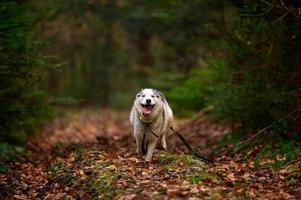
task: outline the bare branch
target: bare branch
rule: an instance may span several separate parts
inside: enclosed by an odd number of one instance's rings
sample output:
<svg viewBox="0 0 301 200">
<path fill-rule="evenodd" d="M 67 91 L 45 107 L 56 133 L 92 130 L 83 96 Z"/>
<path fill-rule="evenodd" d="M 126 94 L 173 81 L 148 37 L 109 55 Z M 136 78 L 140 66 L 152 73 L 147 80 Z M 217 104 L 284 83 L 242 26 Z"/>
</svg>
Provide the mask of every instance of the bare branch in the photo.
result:
<svg viewBox="0 0 301 200">
<path fill-rule="evenodd" d="M 295 13 L 290 9 L 287 7 L 283 1 L 284 0 L 280 0 L 281 4 L 285 9 L 286 10 L 291 14 L 295 16 L 296 18 L 300 18 L 300 16 Z"/>
</svg>

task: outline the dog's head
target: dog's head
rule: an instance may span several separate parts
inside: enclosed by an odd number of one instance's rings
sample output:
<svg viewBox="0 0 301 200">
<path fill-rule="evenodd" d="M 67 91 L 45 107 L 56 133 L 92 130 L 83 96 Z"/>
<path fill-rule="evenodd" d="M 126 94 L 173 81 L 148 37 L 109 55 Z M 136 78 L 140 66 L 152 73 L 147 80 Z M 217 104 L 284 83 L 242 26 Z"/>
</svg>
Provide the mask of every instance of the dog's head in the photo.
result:
<svg viewBox="0 0 301 200">
<path fill-rule="evenodd" d="M 134 105 L 137 111 L 140 116 L 142 121 L 147 122 L 149 122 L 156 118 L 157 116 L 163 108 L 163 104 L 165 100 L 165 98 L 161 92 L 155 89 L 143 89 L 136 95 L 136 99 Z"/>
</svg>

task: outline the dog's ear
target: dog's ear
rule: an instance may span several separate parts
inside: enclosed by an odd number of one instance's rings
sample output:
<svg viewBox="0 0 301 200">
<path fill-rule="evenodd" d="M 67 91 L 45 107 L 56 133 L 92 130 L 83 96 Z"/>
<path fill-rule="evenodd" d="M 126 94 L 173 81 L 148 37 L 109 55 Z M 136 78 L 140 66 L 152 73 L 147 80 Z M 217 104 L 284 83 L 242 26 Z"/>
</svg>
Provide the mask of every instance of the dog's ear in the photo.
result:
<svg viewBox="0 0 301 200">
<path fill-rule="evenodd" d="M 165 102 L 166 100 L 164 95 L 163 94 L 163 93 L 156 89 L 153 89 L 153 91 L 156 96 L 156 97 L 161 98 L 162 102 Z"/>
</svg>

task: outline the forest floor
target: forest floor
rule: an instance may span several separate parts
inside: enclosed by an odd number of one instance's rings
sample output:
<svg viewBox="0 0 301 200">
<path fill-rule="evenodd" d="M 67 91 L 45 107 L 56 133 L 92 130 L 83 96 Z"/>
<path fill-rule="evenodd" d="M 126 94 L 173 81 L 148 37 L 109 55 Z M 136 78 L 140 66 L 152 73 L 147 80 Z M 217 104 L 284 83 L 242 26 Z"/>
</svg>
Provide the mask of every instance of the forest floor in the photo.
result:
<svg viewBox="0 0 301 200">
<path fill-rule="evenodd" d="M 155 151 L 152 163 L 144 163 L 143 159 L 135 155 L 135 142 L 128 119 L 128 113 L 120 113 L 107 110 L 86 110 L 84 111 L 70 111 L 43 125 L 37 138 L 28 141 L 29 154 L 18 161 L 9 163 L 6 171 L 0 174 L 0 199 L 7 199 L 134 199 L 138 200 L 149 199 L 259 199 L 300 199 L 301 195 L 300 174 L 300 160 L 296 159 L 291 161 L 279 170 L 275 170 L 271 167 L 259 167 L 254 165 L 254 157 L 260 145 L 255 146 L 246 153 L 232 152 L 224 148 L 218 149 L 218 141 L 231 129 L 228 125 L 216 122 L 209 121 L 200 116 L 187 120 L 177 120 L 177 128 L 184 136 L 192 146 L 196 147 L 199 153 L 210 156 L 214 163 L 208 165 L 188 154 L 180 140 L 170 132 L 167 137 L 168 148 L 167 152 L 159 150 Z M 269 159 L 263 159 L 259 162 L 275 162 Z M 275 160 L 284 160 L 280 154 Z"/>
</svg>

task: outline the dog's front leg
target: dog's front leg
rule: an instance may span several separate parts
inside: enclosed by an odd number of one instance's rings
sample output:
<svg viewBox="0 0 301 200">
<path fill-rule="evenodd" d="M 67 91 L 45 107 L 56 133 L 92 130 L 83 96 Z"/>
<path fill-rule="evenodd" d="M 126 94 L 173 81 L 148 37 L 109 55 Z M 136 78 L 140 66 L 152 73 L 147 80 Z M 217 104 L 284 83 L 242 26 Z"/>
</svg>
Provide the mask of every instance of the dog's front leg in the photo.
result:
<svg viewBox="0 0 301 200">
<path fill-rule="evenodd" d="M 161 141 L 160 140 L 162 148 L 166 151 L 166 147 L 167 149 L 166 144 L 165 135 L 167 134 L 163 133 L 165 134 L 162 134 L 161 139 L 160 137 Z"/>
<path fill-rule="evenodd" d="M 136 149 L 137 154 L 139 155 L 143 155 L 142 145 L 142 141 L 143 139 L 141 134 L 137 134 L 137 132 L 135 135 L 137 148 Z"/>
<path fill-rule="evenodd" d="M 153 153 L 156 146 L 157 141 L 158 139 L 156 138 L 150 141 L 149 142 L 147 146 L 147 153 L 145 159 L 146 162 L 150 162 L 152 159 Z"/>
<path fill-rule="evenodd" d="M 142 142 L 143 138 L 144 128 L 138 124 L 138 125 L 134 127 L 134 134 L 136 141 L 137 148 L 136 146 L 136 151 L 138 155 L 143 155 L 142 145 L 143 141 Z"/>
</svg>

